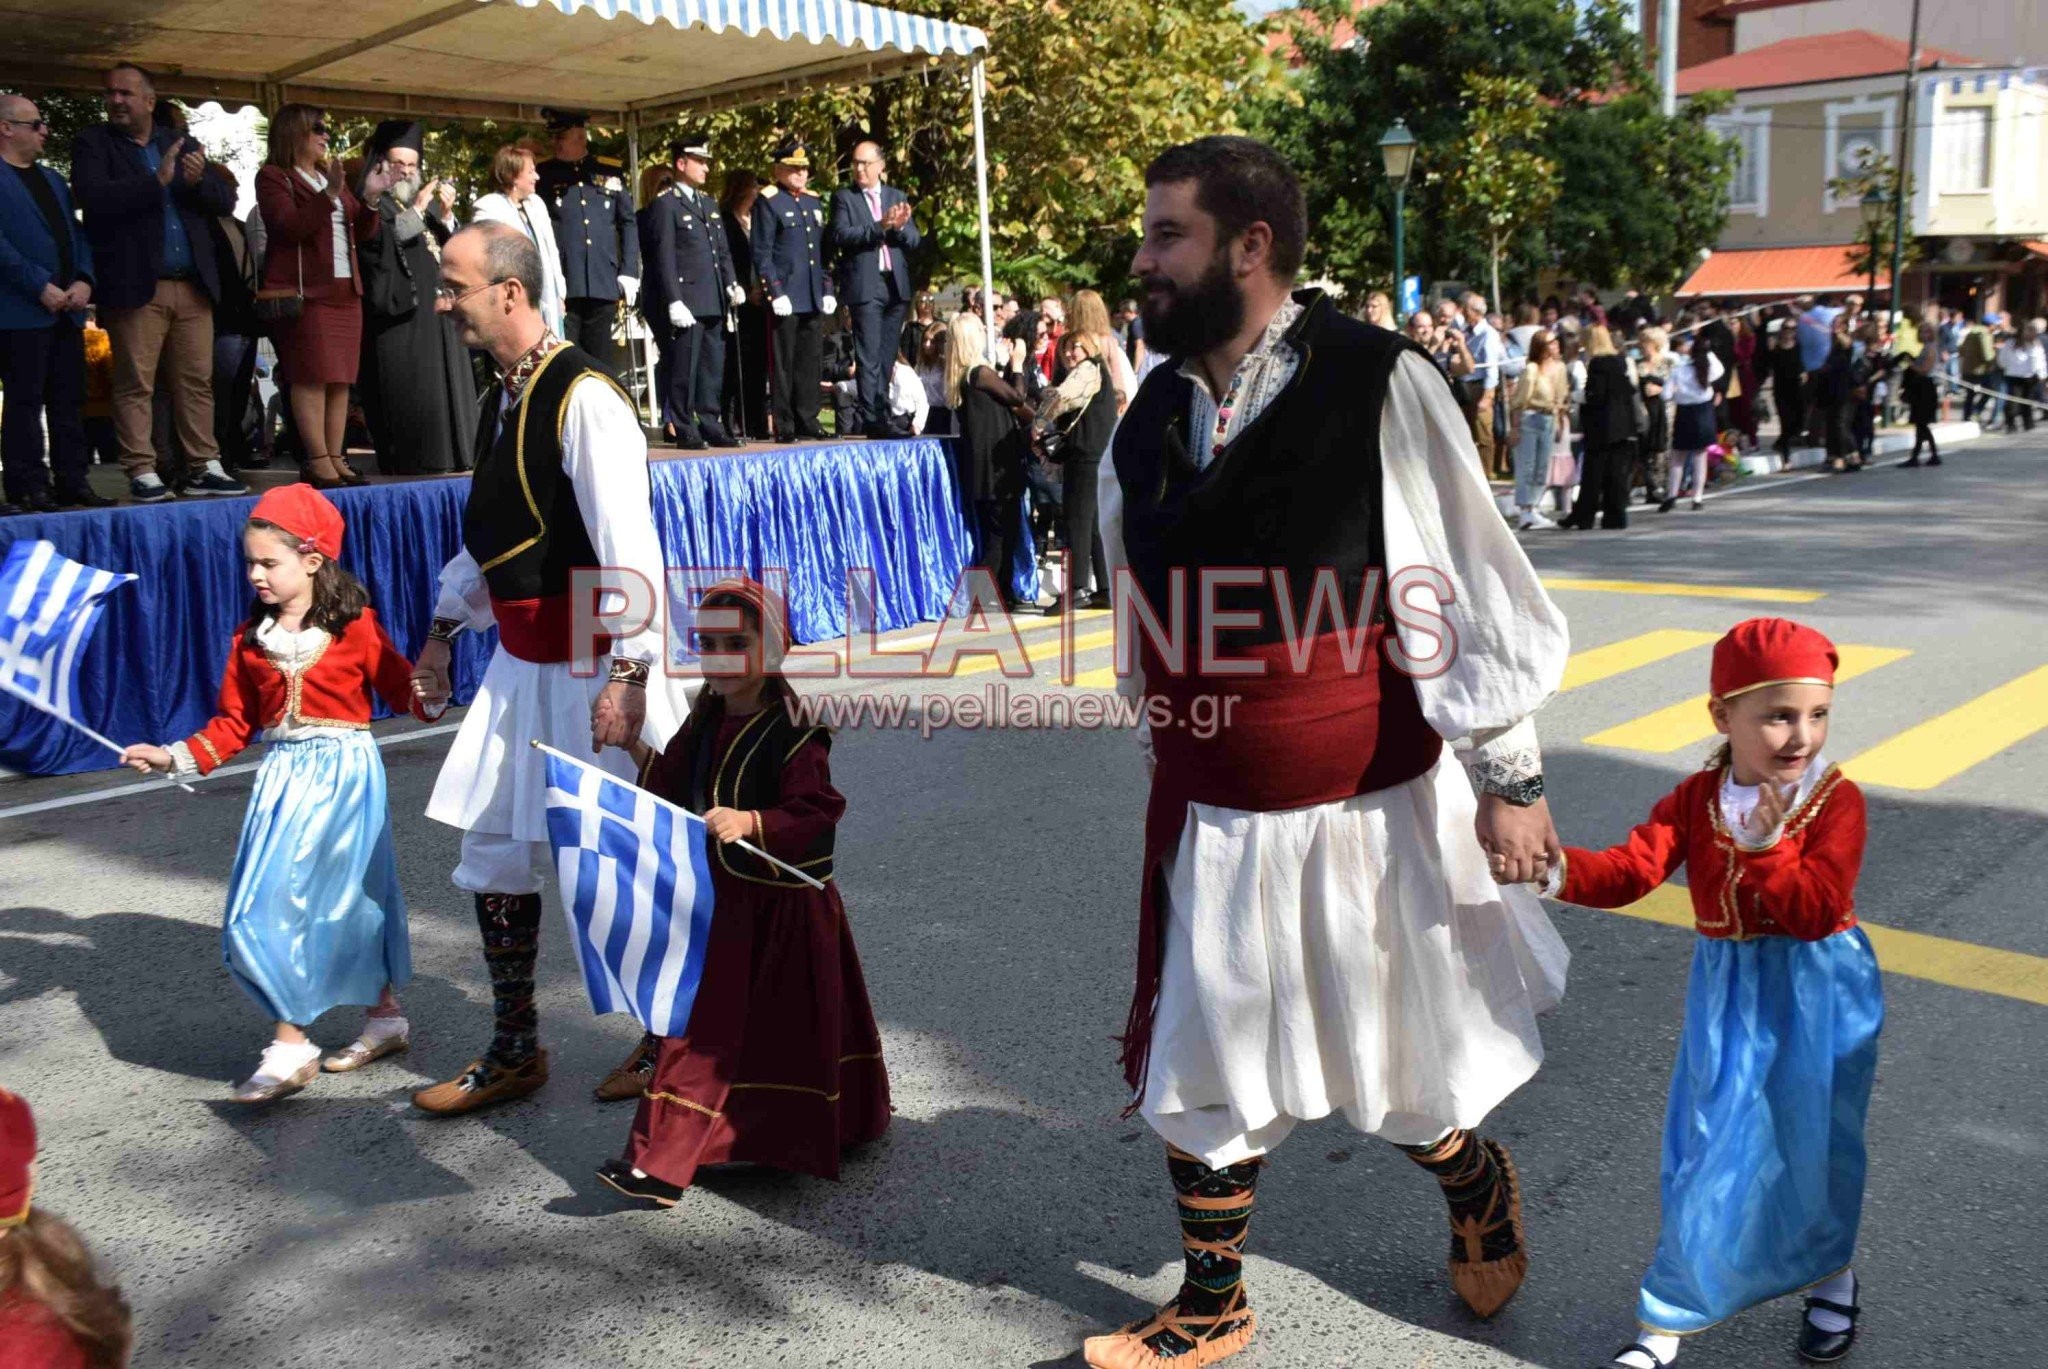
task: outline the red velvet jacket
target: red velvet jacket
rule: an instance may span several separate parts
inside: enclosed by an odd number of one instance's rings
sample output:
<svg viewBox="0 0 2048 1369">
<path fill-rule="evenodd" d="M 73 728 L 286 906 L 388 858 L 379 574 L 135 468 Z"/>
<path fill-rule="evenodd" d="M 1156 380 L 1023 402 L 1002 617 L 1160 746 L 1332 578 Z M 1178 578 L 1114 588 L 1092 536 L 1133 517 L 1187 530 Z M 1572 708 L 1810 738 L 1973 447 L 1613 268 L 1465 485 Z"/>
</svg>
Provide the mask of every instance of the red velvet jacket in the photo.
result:
<svg viewBox="0 0 2048 1369">
<path fill-rule="evenodd" d="M 302 289 L 307 298 L 322 298 L 362 293 L 361 274 L 355 243 L 375 236 L 381 229 L 381 219 L 374 205 L 363 205 L 346 185 L 340 187 L 344 224 L 349 231 L 348 251 L 352 275 L 345 281 L 337 280 L 334 271 L 333 199 L 328 193 L 315 191 L 297 173 L 266 164 L 256 175 L 256 197 L 267 239 L 262 288 Z"/>
<path fill-rule="evenodd" d="M 1788 814 L 1780 837 L 1768 848 L 1752 851 L 1738 847 L 1720 817 L 1718 797 L 1723 771 L 1714 768 L 1691 775 L 1654 807 L 1648 821 L 1634 828 L 1626 842 L 1602 852 L 1568 847 L 1561 900 L 1591 907 L 1622 908 L 1641 899 L 1669 878 L 1682 861 L 1686 866 L 1697 931 L 1707 937 L 1737 939 L 1776 934 L 1814 942 L 1855 925 L 1854 889 L 1865 845 L 1865 802 L 1858 787 L 1831 766 L 1804 803 Z"/>
<path fill-rule="evenodd" d="M 240 752 L 260 730 L 282 723 L 369 729 L 373 690 L 396 712 L 409 712 L 425 721 L 426 715 L 413 702 L 410 664 L 386 635 L 373 610 L 367 608 L 296 675 L 289 674 L 263 647 L 245 642 L 246 623 L 238 628 L 225 668 L 219 699 L 219 715 L 185 741 L 202 776 Z"/>
</svg>

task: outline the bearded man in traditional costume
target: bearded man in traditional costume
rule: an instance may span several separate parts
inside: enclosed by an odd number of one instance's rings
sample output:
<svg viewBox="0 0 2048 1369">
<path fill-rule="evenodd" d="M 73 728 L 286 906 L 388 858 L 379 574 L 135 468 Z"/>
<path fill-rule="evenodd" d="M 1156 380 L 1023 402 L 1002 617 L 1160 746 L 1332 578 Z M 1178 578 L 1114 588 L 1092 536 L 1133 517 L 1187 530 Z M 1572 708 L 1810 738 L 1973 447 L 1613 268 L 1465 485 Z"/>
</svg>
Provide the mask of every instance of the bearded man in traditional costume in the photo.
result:
<svg viewBox="0 0 2048 1369">
<path fill-rule="evenodd" d="M 1298 1124 L 1340 1111 L 1353 1126 L 1396 1144 L 1438 1179 L 1450 1210 L 1452 1286 L 1483 1317 L 1505 1305 L 1526 1273 L 1517 1172 L 1506 1147 L 1471 1130 L 1540 1065 L 1536 1017 L 1561 997 L 1568 955 L 1526 882 L 1541 876 L 1558 844 L 1544 802 L 1533 714 L 1559 686 L 1568 647 L 1565 624 L 1495 508 L 1457 402 L 1429 357 L 1397 334 L 1345 317 L 1320 292 L 1292 290 L 1307 235 L 1302 188 L 1283 158 L 1252 139 L 1214 137 L 1166 150 L 1148 169 L 1143 241 L 1135 260 L 1148 347 L 1171 357 L 1141 385 L 1100 467 L 1101 529 L 1115 584 L 1124 690 L 1170 701 L 1173 719 L 1144 735 L 1153 779 L 1146 820 L 1138 978 L 1122 1054 L 1133 1106 L 1164 1140 L 1183 1230 L 1185 1276 L 1178 1295 L 1151 1317 L 1087 1342 L 1085 1360 L 1099 1369 L 1192 1369 L 1243 1350 L 1257 1327 L 1240 1275 L 1244 1244 L 1264 1157 Z M 1179 608 L 1206 649 L 1136 628 L 1142 606 L 1169 628 Z M 1183 726 L 1207 714 L 1224 727 Z"/>
<path fill-rule="evenodd" d="M 664 674 L 665 570 L 652 514 L 646 441 L 632 404 L 601 362 L 551 333 L 538 310 L 543 265 L 530 239 L 506 225 L 487 224 L 455 234 L 443 251 L 441 308 L 453 316 L 464 344 L 490 352 L 503 376 L 485 397 L 460 548 L 442 572 L 433 628 L 415 669 L 436 682 L 425 702 L 446 698 L 453 635 L 497 626 L 499 641 L 438 778 L 426 815 L 464 831 L 454 884 L 473 895 L 493 990 L 495 1029 L 490 1047 L 455 1078 L 415 1093 L 414 1104 L 434 1114 L 460 1113 L 531 1094 L 548 1080 L 548 1056 L 539 1046 L 534 994 L 544 872 L 550 867 L 543 756 L 529 741 L 595 757 L 592 763 L 631 783 L 636 774 L 627 744 L 665 745 L 679 719 Z M 600 640 L 576 641 L 571 590 L 597 568 L 609 584 L 644 588 L 654 611 L 639 629 Z"/>
</svg>

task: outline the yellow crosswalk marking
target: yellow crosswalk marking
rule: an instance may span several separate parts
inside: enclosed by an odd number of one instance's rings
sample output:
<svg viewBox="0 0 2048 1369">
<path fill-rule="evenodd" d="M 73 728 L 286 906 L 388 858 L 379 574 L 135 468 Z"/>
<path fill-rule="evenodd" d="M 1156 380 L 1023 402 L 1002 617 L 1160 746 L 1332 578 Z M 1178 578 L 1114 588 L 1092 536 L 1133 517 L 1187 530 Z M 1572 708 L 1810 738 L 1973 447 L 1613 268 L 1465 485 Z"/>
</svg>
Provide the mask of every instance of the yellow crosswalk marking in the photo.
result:
<svg viewBox="0 0 2048 1369">
<path fill-rule="evenodd" d="M 2048 958 L 1871 924 L 1861 923 L 1886 973 L 2048 1006 Z M 1695 925 L 1688 890 L 1668 883 L 1634 905 L 1613 911 L 1633 918 L 1689 929 Z"/>
<path fill-rule="evenodd" d="M 1681 629 L 1657 629 L 1619 642 L 1574 653 L 1568 660 L 1560 689 L 1571 690 L 1665 659 L 1716 641 L 1721 634 Z"/>
<path fill-rule="evenodd" d="M 1059 641 L 1056 635 L 1033 639 L 1025 642 L 1025 652 L 1035 677 L 1040 666 L 1049 664 L 1056 668 L 1059 660 Z M 954 672 L 955 677 L 964 677 L 999 670 L 1002 664 L 1001 657 L 992 654 L 971 657 L 960 662 Z M 1073 644 L 1074 654 L 1113 645 L 1116 635 L 1115 630 L 1111 628 L 1095 632 L 1076 635 Z"/>
<path fill-rule="evenodd" d="M 1072 686 L 1079 689 L 1116 689 L 1118 677 L 1114 667 L 1110 666 L 1077 673 Z"/>
<path fill-rule="evenodd" d="M 1708 695 L 1702 694 L 1584 738 L 1586 744 L 1664 754 L 1679 751 L 1706 741 L 1716 735 L 1708 711 Z M 1838 646 L 1839 660 L 1837 684 L 1911 655 L 1910 650 L 1858 645 Z"/>
<path fill-rule="evenodd" d="M 1781 588 L 1703 585 L 1690 583 L 1591 579 L 1572 577 L 1542 577 L 1541 582 L 1546 589 L 1676 597 L 1728 599 L 1784 603 L 1811 603 L 1825 596 L 1823 591 Z"/>
<path fill-rule="evenodd" d="M 1900 733 L 1845 763 L 1843 771 L 1859 783 L 1911 790 L 1930 790 L 2048 726 L 2048 665 L 2006 683 L 1957 708 Z"/>
</svg>

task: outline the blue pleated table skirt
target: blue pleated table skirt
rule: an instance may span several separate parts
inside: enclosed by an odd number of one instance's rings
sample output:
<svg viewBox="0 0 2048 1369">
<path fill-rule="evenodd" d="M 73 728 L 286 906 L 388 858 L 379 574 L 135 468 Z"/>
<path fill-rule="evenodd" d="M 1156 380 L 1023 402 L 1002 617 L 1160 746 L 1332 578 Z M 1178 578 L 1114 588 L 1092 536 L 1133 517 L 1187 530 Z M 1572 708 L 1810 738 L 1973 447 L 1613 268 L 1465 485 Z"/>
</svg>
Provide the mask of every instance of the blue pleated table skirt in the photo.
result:
<svg viewBox="0 0 2048 1369">
<path fill-rule="evenodd" d="M 1661 1173 L 1662 1220 L 1657 1251 L 1639 1293 L 1638 1320 L 1651 1331 L 1693 1333 L 1756 1304 L 1811 1286 L 1853 1263 L 1866 1173 L 1865 1126 L 1884 1012 L 1879 967 L 1865 933 L 1854 927 L 1814 943 L 1773 935 L 1744 941 L 1698 938 L 1690 974 L 1686 1012 L 1667 1110 Z"/>
<path fill-rule="evenodd" d="M 367 730 L 272 743 L 257 773 L 231 877 L 223 933 L 224 960 L 236 981 L 271 1019 L 304 1026 L 337 1005 L 374 1005 L 386 984 L 402 987 L 411 977 L 406 912 L 397 876 L 384 769 L 377 747 Z"/>
</svg>

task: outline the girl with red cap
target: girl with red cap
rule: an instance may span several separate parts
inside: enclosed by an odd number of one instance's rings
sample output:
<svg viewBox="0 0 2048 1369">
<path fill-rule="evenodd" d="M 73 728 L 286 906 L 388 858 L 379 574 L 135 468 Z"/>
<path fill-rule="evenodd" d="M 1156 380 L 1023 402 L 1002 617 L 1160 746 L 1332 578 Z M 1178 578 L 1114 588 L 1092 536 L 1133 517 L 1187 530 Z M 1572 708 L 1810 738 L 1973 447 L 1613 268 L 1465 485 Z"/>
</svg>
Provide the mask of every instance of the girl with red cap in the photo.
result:
<svg viewBox="0 0 2048 1369">
<path fill-rule="evenodd" d="M 131 1311 L 117 1288 L 102 1280 L 83 1241 L 68 1223 L 31 1203 L 37 1145 L 33 1115 L 25 1099 L 0 1088 L 0 1365 L 25 1369 L 117 1369 L 127 1363 L 132 1339 Z"/>
<path fill-rule="evenodd" d="M 713 842 L 711 865 L 715 905 L 701 986 L 683 1037 L 646 1039 L 600 1089 L 599 1097 L 640 1099 L 625 1157 L 604 1162 L 598 1177 L 626 1196 L 664 1206 L 674 1205 L 702 1165 L 742 1161 L 836 1180 L 842 1149 L 880 1137 L 890 1116 L 887 1075 L 853 937 L 832 873 L 835 830 L 846 802 L 833 786 L 827 761 L 830 734 L 789 707 L 795 693 L 778 669 L 789 639 L 780 601 L 752 579 L 731 579 L 712 586 L 701 599 L 696 635 L 706 682 L 682 728 L 660 754 L 635 743 L 644 788 L 703 816 Z M 825 882 L 821 891 L 729 843 L 739 838 Z"/>
<path fill-rule="evenodd" d="M 1662 1223 L 1657 1249 L 1638 1296 L 1641 1336 L 1606 1364 L 1621 1369 L 1660 1369 L 1676 1356 L 1679 1340 L 1763 1301 L 1807 1290 L 1798 1351 L 1809 1362 L 1830 1363 L 1850 1352 L 1859 1306 L 1853 1260 L 1866 1172 L 1864 1129 L 1884 1011 L 1878 963 L 1854 913 L 1854 891 L 1865 844 L 1865 804 L 1859 789 L 1824 759 L 1838 653 L 1820 632 L 1784 619 L 1753 619 L 1737 625 L 1714 647 L 1709 704 L 1715 728 L 1727 738 L 1706 769 L 1685 779 L 1622 844 L 1601 852 L 1568 847 L 1545 892 L 1585 907 L 1621 908 L 1641 900 L 1685 864 L 1697 931 L 1680 1043 L 1667 1108 L 1661 1174 Z"/>
<path fill-rule="evenodd" d="M 123 759 L 138 770 L 204 775 L 225 764 L 257 736 L 271 744 L 255 778 L 230 882 L 223 931 L 225 961 L 236 981 L 276 1023 L 275 1036 L 254 1074 L 233 1093 L 235 1102 L 264 1103 L 303 1089 L 321 1070 L 349 1071 L 409 1046 L 409 1029 L 393 992 L 411 977 L 406 913 L 397 878 L 384 769 L 369 730 L 374 696 L 425 719 L 410 665 L 383 631 L 362 584 L 339 564 L 345 525 L 335 506 L 307 484 L 273 488 L 258 501 L 240 539 L 254 600 L 229 649 L 216 717 L 192 736 L 167 747 L 141 743 L 127 748 Z M 318 1016 L 344 1003 L 371 1009 L 359 1038 L 324 1060 L 305 1030 Z"/>
</svg>

